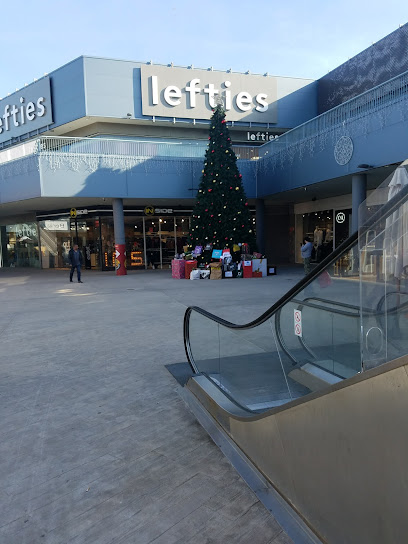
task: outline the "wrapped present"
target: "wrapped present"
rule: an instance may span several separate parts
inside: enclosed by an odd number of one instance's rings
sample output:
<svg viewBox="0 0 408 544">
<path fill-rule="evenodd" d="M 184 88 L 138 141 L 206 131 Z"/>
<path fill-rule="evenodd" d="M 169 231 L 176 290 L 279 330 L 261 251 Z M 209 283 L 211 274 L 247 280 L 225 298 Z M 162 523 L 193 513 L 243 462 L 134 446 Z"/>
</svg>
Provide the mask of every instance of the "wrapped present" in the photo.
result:
<svg viewBox="0 0 408 544">
<path fill-rule="evenodd" d="M 211 280 L 215 280 L 222 279 L 222 271 L 221 267 L 212 267 L 211 270 L 210 278 Z"/>
<path fill-rule="evenodd" d="M 192 269 L 190 273 L 190 280 L 200 280 L 201 278 L 201 274 L 200 270 L 196 269 Z"/>
<path fill-rule="evenodd" d="M 248 261 L 252 260 L 253 256 L 250 254 L 241 254 L 241 261 Z"/>
<path fill-rule="evenodd" d="M 191 271 L 197 268 L 197 261 L 195 260 L 187 260 L 189 261 L 185 261 L 185 279 L 190 279 L 190 275 Z"/>
<path fill-rule="evenodd" d="M 171 264 L 172 268 L 172 278 L 179 279 L 184 279 L 185 277 L 185 261 L 182 259 L 173 259 Z"/>
<path fill-rule="evenodd" d="M 243 261 L 243 277 L 246 278 L 252 278 L 252 261 L 250 260 L 248 261 Z"/>
<path fill-rule="evenodd" d="M 253 259 L 252 261 L 252 265 L 253 271 L 259 271 L 261 272 L 263 277 L 267 277 L 267 259 L 263 258 L 265 259 Z"/>
</svg>

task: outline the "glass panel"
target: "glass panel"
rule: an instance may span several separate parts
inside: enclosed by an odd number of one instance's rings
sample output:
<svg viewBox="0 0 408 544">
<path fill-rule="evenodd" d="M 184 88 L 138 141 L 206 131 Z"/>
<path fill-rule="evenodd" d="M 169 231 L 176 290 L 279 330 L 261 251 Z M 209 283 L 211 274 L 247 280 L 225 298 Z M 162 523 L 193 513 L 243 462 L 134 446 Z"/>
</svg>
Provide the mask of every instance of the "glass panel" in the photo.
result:
<svg viewBox="0 0 408 544">
<path fill-rule="evenodd" d="M 189 327 L 190 349 L 196 366 L 198 371 L 206 374 L 217 382 L 220 383 L 220 353 L 219 330 L 219 324 L 212 320 L 198 313 L 193 311 L 190 316 Z"/>
<path fill-rule="evenodd" d="M 115 270 L 115 247 L 114 228 L 113 217 L 101 217 L 101 243 L 102 265 L 102 270 Z"/>
<path fill-rule="evenodd" d="M 161 264 L 160 236 L 160 229 L 159 218 L 155 217 L 147 217 L 145 221 L 146 243 L 146 254 L 147 264 L 148 268 L 158 268 Z"/>
<path fill-rule="evenodd" d="M 189 239 L 188 237 L 190 229 L 190 222 L 191 218 L 187 216 L 185 217 L 176 217 L 175 220 L 176 242 L 176 253 L 180 254 L 184 252 L 184 247 L 189 245 Z"/>
<path fill-rule="evenodd" d="M 369 369 L 404 355 L 408 352 L 408 228 L 408 205 L 406 201 L 408 184 L 408 165 L 404 163 L 378 187 L 360 207 L 359 214 L 360 233 L 359 238 L 359 248 L 362 264 L 360 277 L 361 287 L 361 305 L 370 311 L 362 313 L 362 349 L 364 368 Z M 387 218 L 373 223 L 374 214 L 392 199 L 396 199 L 397 206 Z"/>
<path fill-rule="evenodd" d="M 290 390 L 286 374 L 276 342 L 276 336 L 274 328 L 274 316 L 256 327 L 245 330 L 227 328 L 220 325 L 220 386 L 233 398 L 240 404 L 254 411 L 260 411 L 283 404 L 291 400 L 295 393 L 294 389 Z"/>
<path fill-rule="evenodd" d="M 2 238 L 1 236 L 3 266 L 16 267 L 39 267 L 40 265 L 38 234 L 36 223 L 33 222 L 29 223 L 24 223 L 2 226 Z"/>
<path fill-rule="evenodd" d="M 175 252 L 175 246 L 174 225 L 175 217 L 164 216 L 159 218 L 161 230 L 161 244 L 162 264 L 162 268 L 171 268 L 171 262 L 174 258 Z"/>
<path fill-rule="evenodd" d="M 299 368 L 308 364 L 328 372 L 335 377 L 348 378 L 361 370 L 359 338 L 359 317 L 360 309 L 358 304 L 359 296 L 358 267 L 353 250 L 340 257 L 329 269 L 324 271 L 280 310 L 277 316 L 277 331 L 282 349 L 292 360 L 293 366 Z M 321 378 L 330 380 L 332 376 L 321 374 Z"/>
<path fill-rule="evenodd" d="M 145 255 L 144 240 L 143 217 L 138 217 L 126 216 L 125 221 L 126 256 L 126 265 L 128 270 L 135 269 L 145 268 Z"/>
<path fill-rule="evenodd" d="M 252 328 L 244 329 L 230 328 L 204 317 L 198 318 L 193 311 L 196 331 L 191 337 L 192 353 L 199 353 L 200 360 L 197 364 L 199 371 L 203 371 L 202 365 L 209 365 L 208 358 L 203 356 L 209 344 L 212 353 L 211 360 L 213 364 L 212 372 L 207 372 L 217 385 L 240 404 L 254 411 L 261 411 L 282 404 L 350 377 L 361 371 L 359 289 L 358 252 L 353 248 L 320 274 L 307 286 L 266 321 Z M 199 333 L 201 329 L 200 348 L 195 345 Z M 202 323 L 198 329 L 197 319 Z"/>
</svg>

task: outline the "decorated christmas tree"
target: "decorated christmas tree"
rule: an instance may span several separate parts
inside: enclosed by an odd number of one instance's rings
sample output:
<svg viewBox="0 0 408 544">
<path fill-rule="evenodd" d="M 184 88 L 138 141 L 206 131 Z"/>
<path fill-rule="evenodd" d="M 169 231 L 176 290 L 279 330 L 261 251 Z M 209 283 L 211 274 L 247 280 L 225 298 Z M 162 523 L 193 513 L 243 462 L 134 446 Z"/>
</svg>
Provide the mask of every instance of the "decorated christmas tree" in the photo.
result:
<svg viewBox="0 0 408 544">
<path fill-rule="evenodd" d="M 190 239 L 192 250 L 196 246 L 207 246 L 211 244 L 214 249 L 221 249 L 228 248 L 232 251 L 237 248 L 238 244 L 247 243 L 254 249 L 255 239 L 251 216 L 242 181 L 242 177 L 237 166 L 237 160 L 231 144 L 231 139 L 225 118 L 226 114 L 221 104 L 217 104 L 211 119 L 208 147 L 205 156 L 204 165 L 193 212 Z"/>
</svg>

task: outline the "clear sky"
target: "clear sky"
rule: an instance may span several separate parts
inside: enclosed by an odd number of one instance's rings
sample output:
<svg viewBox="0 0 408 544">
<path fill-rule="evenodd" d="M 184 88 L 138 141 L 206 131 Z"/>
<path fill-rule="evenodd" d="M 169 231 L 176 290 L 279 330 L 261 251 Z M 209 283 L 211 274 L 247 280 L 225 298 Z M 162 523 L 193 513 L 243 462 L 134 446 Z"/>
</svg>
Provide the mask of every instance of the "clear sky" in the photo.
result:
<svg viewBox="0 0 408 544">
<path fill-rule="evenodd" d="M 164 0 L 43 0 L 39 2 L 24 0 L 17 3 L 7 0 L 0 0 L 0 98 L 81 55 L 89 55 L 165 64 L 172 62 L 176 65 L 228 69 L 316 79 L 393 31 L 408 20 L 408 0 L 344 0 L 337 2 L 326 0 Z"/>
</svg>

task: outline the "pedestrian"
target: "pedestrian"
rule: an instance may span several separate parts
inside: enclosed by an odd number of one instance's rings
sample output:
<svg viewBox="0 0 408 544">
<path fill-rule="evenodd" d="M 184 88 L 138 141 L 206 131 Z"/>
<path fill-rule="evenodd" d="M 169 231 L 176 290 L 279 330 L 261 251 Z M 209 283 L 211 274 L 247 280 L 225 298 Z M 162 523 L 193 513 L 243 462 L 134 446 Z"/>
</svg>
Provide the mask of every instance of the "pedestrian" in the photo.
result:
<svg viewBox="0 0 408 544">
<path fill-rule="evenodd" d="M 73 280 L 73 275 L 76 267 L 78 283 L 83 283 L 81 280 L 81 276 L 82 254 L 79 249 L 77 244 L 74 244 L 73 248 L 70 249 L 68 257 L 69 257 L 69 261 L 71 265 L 70 276 L 70 282 L 74 281 Z"/>
<path fill-rule="evenodd" d="M 301 255 L 303 259 L 304 265 L 304 271 L 306 275 L 309 274 L 310 270 L 310 263 L 313 246 L 313 245 L 309 237 L 305 237 L 303 241 L 303 245 L 301 247 Z"/>
</svg>

